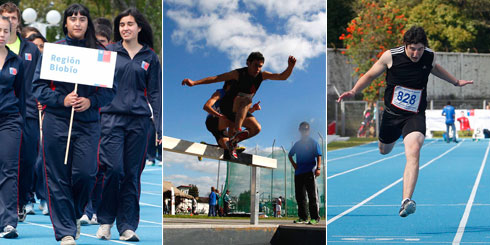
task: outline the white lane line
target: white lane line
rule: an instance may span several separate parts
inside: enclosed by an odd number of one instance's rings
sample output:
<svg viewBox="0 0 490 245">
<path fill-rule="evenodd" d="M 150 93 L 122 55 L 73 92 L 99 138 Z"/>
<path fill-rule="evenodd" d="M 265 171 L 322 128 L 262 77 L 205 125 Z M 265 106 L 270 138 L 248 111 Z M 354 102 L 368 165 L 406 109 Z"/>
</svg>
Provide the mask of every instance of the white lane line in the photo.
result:
<svg viewBox="0 0 490 245">
<path fill-rule="evenodd" d="M 445 206 L 449 207 L 454 206 L 465 206 L 468 204 L 466 203 L 459 203 L 455 204 L 417 204 L 418 207 L 424 206 L 425 207 L 434 207 Z M 401 205 L 399 204 L 367 204 L 362 206 L 366 207 L 398 207 Z M 351 204 L 344 204 L 340 205 L 330 205 L 326 206 L 329 208 L 346 207 L 350 207 L 353 205 Z M 490 204 L 488 204 L 474 203 L 473 206 L 490 206 Z"/>
<path fill-rule="evenodd" d="M 140 205 L 145 206 L 153 207 L 158 208 L 162 208 L 162 206 L 161 205 L 157 205 L 146 203 L 140 202 Z"/>
<path fill-rule="evenodd" d="M 147 172 L 158 171 L 162 171 L 162 169 L 160 168 L 158 169 L 144 169 L 143 172 Z"/>
<path fill-rule="evenodd" d="M 338 173 L 327 177 L 327 180 L 352 172 L 360 169 L 365 168 L 383 161 L 391 159 L 405 154 L 402 152 L 395 155 L 377 160 L 361 166 Z"/>
<path fill-rule="evenodd" d="M 462 238 L 465 230 L 466 225 L 468 221 L 472 206 L 476 195 L 483 171 L 485 167 L 490 148 L 490 141 L 487 147 L 480 169 L 476 178 L 475 181 L 474 185 L 467 203 L 464 213 L 462 217 L 455 236 L 453 240 L 453 244 L 460 244 Z"/>
<path fill-rule="evenodd" d="M 333 222 L 348 214 L 353 211 L 362 206 L 366 203 L 373 199 L 387 190 L 391 188 L 403 180 L 403 177 L 402 177 L 380 190 L 364 200 L 343 212 L 336 216 L 328 220 L 327 221 L 327 226 Z M 424 168 L 437 160 L 441 158 L 461 145 L 463 141 L 459 143 L 440 155 L 434 158 L 419 168 L 419 170 L 423 169 Z"/>
<path fill-rule="evenodd" d="M 151 221 L 143 220 L 140 219 L 140 222 L 149 223 L 151 224 L 162 225 L 162 223 L 155 222 Z"/>
<path fill-rule="evenodd" d="M 370 152 L 377 151 L 378 149 L 379 148 L 374 148 L 376 149 L 373 149 L 366 151 L 352 154 L 344 156 L 331 159 L 328 158 L 328 151 L 327 154 L 327 163 L 338 160 L 347 158 L 355 156 L 364 154 Z"/>
<path fill-rule="evenodd" d="M 365 168 L 383 161 L 391 159 L 397 157 L 401 155 L 404 155 L 405 152 L 404 151 L 402 152 L 392 156 L 380 159 L 364 165 L 339 173 L 332 175 L 327 177 L 327 181 L 328 180 L 332 178 L 352 172 L 360 169 Z M 428 146 L 432 144 L 437 141 L 433 141 L 424 146 Z"/>
<path fill-rule="evenodd" d="M 34 223 L 32 222 L 31 222 L 26 221 L 22 222 L 28 224 L 45 228 L 53 229 L 54 228 L 50 225 L 46 225 Z M 133 243 L 129 243 L 121 241 L 115 240 L 106 240 L 109 242 L 117 243 L 119 244 L 134 245 Z M 94 235 L 84 233 L 80 233 L 81 236 L 89 237 L 97 239 L 99 239 Z"/>
<path fill-rule="evenodd" d="M 142 180 L 141 184 L 151 185 L 156 186 L 162 186 L 162 184 L 147 182 L 143 182 Z"/>
<path fill-rule="evenodd" d="M 145 191 L 141 191 L 142 194 L 153 195 L 157 196 L 161 196 L 163 194 L 151 192 Z"/>
</svg>

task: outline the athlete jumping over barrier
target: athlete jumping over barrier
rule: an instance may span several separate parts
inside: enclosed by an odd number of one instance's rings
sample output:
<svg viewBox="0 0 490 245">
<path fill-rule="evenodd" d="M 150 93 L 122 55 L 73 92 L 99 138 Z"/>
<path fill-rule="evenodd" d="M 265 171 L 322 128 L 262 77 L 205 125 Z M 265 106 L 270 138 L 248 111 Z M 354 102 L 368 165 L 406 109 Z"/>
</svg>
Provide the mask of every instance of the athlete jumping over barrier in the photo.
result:
<svg viewBox="0 0 490 245">
<path fill-rule="evenodd" d="M 405 217 L 415 212 L 417 204 L 411 199 L 414 191 L 418 176 L 420 151 L 425 138 L 426 126 L 425 112 L 427 105 L 427 88 L 428 78 L 431 73 L 436 76 L 456 86 L 464 86 L 474 81 L 458 80 L 441 66 L 435 62 L 435 53 L 428 46 L 428 40 L 423 28 L 414 26 L 409 29 L 404 35 L 403 40 L 404 45 L 384 52 L 380 59 L 375 63 L 365 75 L 360 78 L 351 90 L 340 95 L 338 102 L 346 98 L 352 97 L 365 88 L 375 79 L 385 72 L 387 84 L 385 91 L 384 101 L 386 109 L 381 122 L 379 138 L 379 150 L 382 155 L 390 153 L 399 137 L 403 135 L 405 148 L 406 162 L 403 180 L 403 196 L 399 216 Z"/>
<path fill-rule="evenodd" d="M 229 129 L 232 136 L 228 142 L 227 147 L 232 158 L 237 158 L 236 149 L 238 142 L 254 136 L 260 131 L 252 132 L 240 129 L 245 125 L 245 119 L 249 116 L 248 111 L 252 105 L 252 100 L 260 86 L 263 80 L 287 80 L 291 74 L 295 65 L 296 60 L 293 56 L 289 56 L 288 61 L 288 67 L 281 73 L 273 73 L 261 70 L 265 60 L 263 55 L 259 52 L 252 52 L 247 59 L 247 67 L 240 68 L 220 75 L 209 77 L 195 81 L 187 78 L 182 81 L 182 85 L 193 86 L 203 84 L 208 84 L 232 80 L 237 80 L 236 86 L 232 86 L 228 94 L 221 103 L 226 109 L 223 113 L 230 121 L 234 122 L 234 127 Z"/>
</svg>

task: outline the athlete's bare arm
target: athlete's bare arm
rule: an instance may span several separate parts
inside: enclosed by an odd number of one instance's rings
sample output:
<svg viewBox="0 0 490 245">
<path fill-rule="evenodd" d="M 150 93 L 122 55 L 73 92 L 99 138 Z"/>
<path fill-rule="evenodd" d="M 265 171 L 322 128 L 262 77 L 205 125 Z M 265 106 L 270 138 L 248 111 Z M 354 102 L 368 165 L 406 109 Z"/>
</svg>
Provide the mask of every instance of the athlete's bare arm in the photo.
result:
<svg viewBox="0 0 490 245">
<path fill-rule="evenodd" d="M 215 110 L 212 106 L 220 99 L 220 94 L 219 92 L 215 92 L 211 97 L 205 104 L 203 107 L 204 110 L 209 113 L 215 116 L 220 117 L 223 115 L 221 114 Z"/>
<path fill-rule="evenodd" d="M 387 69 L 391 67 L 392 61 L 391 50 L 386 50 L 377 62 L 358 80 L 353 88 L 349 91 L 345 92 L 341 94 L 337 101 L 339 102 L 346 98 L 353 97 L 357 93 L 361 91 L 371 84 L 375 79 L 384 73 Z"/>
<path fill-rule="evenodd" d="M 459 80 L 447 71 L 440 65 L 439 64 L 435 64 L 430 72 L 434 75 L 440 78 L 441 79 L 446 81 L 454 85 L 455 86 L 464 86 L 468 84 L 473 84 L 473 80 L 470 81 L 466 80 Z"/>
<path fill-rule="evenodd" d="M 229 80 L 238 80 L 239 75 L 237 71 L 235 70 L 215 76 L 213 76 L 205 78 L 195 81 L 192 80 L 187 78 L 182 81 L 182 85 L 184 86 L 186 85 L 190 87 L 197 85 L 214 83 L 221 82 Z"/>
<path fill-rule="evenodd" d="M 288 67 L 281 73 L 272 73 L 265 71 L 262 72 L 263 79 L 266 80 L 287 80 L 291 74 L 294 68 L 296 62 L 296 58 L 292 56 L 289 56 L 288 61 Z"/>
</svg>

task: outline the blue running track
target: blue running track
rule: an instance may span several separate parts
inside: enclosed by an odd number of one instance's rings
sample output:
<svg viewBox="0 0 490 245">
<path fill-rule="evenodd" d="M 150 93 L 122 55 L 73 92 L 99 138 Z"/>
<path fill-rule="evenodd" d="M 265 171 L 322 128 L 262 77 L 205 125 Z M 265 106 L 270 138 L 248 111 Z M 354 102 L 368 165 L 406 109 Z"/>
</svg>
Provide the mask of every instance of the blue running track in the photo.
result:
<svg viewBox="0 0 490 245">
<path fill-rule="evenodd" d="M 111 231 L 112 236 L 110 241 L 98 240 L 95 236 L 99 225 L 82 226 L 81 231 L 81 237 L 76 241 L 78 245 L 89 244 L 103 244 L 107 245 L 116 244 L 155 244 L 162 245 L 162 168 L 155 166 L 146 166 L 143 172 L 142 177 L 140 205 L 140 221 L 139 226 L 136 232 L 140 238 L 140 243 L 119 241 L 119 235 L 115 225 Z M 37 203 L 35 206 L 36 215 L 28 215 L 25 222 L 19 223 L 17 229 L 20 236 L 16 239 L 0 239 L 0 244 L 17 244 L 21 245 L 40 244 L 59 244 L 55 239 L 52 225 L 49 216 L 42 215 L 42 213 L 38 208 Z"/>
<path fill-rule="evenodd" d="M 417 212 L 403 219 L 398 214 L 402 197 L 403 172 L 405 164 L 404 147 L 402 140 L 398 141 L 391 154 L 381 155 L 377 150 L 377 143 L 371 143 L 360 146 L 327 152 L 327 242 L 332 243 L 395 244 L 406 243 L 431 244 L 490 244 L 490 165 L 489 161 L 490 140 L 482 140 L 475 142 L 469 139 L 456 143 L 447 143 L 441 140 L 426 140 L 421 151 L 419 179 L 413 197 L 417 204 Z"/>
</svg>

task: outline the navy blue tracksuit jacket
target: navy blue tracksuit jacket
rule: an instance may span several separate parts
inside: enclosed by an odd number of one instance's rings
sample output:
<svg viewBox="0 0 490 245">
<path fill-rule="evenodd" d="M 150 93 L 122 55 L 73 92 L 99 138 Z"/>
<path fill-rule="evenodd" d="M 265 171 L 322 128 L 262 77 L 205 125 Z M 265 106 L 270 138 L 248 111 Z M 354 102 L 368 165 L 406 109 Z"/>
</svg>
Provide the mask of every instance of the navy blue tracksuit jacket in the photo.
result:
<svg viewBox="0 0 490 245">
<path fill-rule="evenodd" d="M 149 131 L 152 113 L 148 103 L 152 108 L 159 139 L 162 134 L 161 128 L 162 92 L 161 66 L 157 56 L 149 47 L 145 46 L 131 59 L 121 42 L 117 43 L 107 48 L 118 53 L 116 65 L 115 81 L 118 85 L 116 97 L 110 104 L 101 109 L 101 124 L 102 128 L 99 155 L 100 164 L 105 168 L 102 196 L 97 213 L 97 219 L 100 224 L 111 224 L 117 221 L 117 228 L 120 234 L 127 230 L 135 231 L 138 227 L 139 217 L 140 178 L 145 164 L 148 144 L 155 144 L 149 141 Z"/>
<path fill-rule="evenodd" d="M 38 154 L 40 133 L 39 130 L 39 116 L 37 106 L 37 101 L 32 93 L 32 81 L 37 65 L 37 63 L 41 54 L 36 45 L 23 38 L 17 32 L 17 35 L 20 40 L 20 44 L 19 57 L 23 60 L 25 89 L 26 109 L 26 116 L 24 119 L 25 123 L 23 133 L 19 171 L 19 206 L 25 206 L 33 197 L 31 194 L 34 189 L 34 185 L 35 165 Z"/>
<path fill-rule="evenodd" d="M 94 186 L 97 169 L 97 148 L 100 135 L 99 108 L 111 102 L 115 94 L 116 84 L 110 89 L 84 85 L 78 85 L 77 96 L 88 98 L 90 102 L 90 108 L 82 112 L 75 112 L 72 131 L 68 164 L 64 166 L 64 161 L 71 108 L 63 106 L 65 97 L 74 90 L 74 84 L 55 81 L 49 81 L 40 79 L 41 62 L 39 62 L 33 81 L 33 89 L 34 95 L 42 105 L 46 105 L 45 114 L 43 122 L 43 145 L 44 161 L 47 177 L 47 189 L 49 210 L 55 233 L 56 241 L 65 236 L 76 236 L 76 219 L 80 219 Z M 59 44 L 85 47 L 85 40 L 75 40 L 68 38 L 56 42 Z"/>
<path fill-rule="evenodd" d="M 25 115 L 25 92 L 24 73 L 22 61 L 18 56 L 7 48 L 8 52 L 3 66 L 0 71 L 0 166 L 0 228 L 10 225 L 16 228 L 18 219 L 17 209 L 18 201 L 17 196 L 18 188 L 17 184 L 19 159 L 21 145 L 23 122 Z"/>
</svg>

